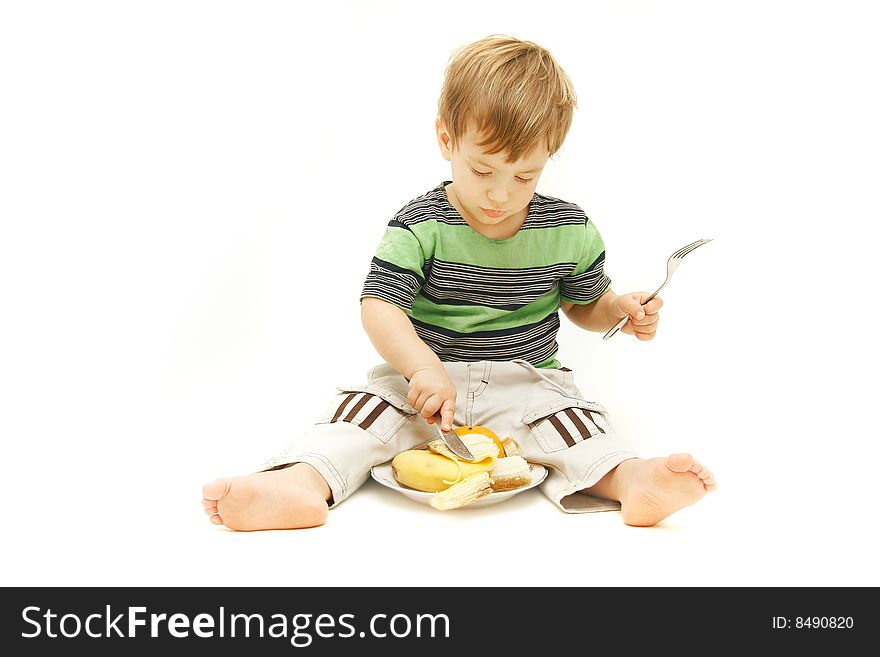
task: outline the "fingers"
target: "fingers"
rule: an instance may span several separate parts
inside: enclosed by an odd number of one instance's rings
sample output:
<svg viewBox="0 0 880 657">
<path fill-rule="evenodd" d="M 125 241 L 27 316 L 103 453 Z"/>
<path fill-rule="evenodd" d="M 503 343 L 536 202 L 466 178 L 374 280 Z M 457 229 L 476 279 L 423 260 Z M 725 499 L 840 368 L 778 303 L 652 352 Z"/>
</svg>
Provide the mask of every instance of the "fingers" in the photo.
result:
<svg viewBox="0 0 880 657">
<path fill-rule="evenodd" d="M 640 302 L 643 297 L 641 293 L 633 293 L 629 294 L 623 295 L 620 296 L 618 305 L 621 311 L 627 314 L 631 320 L 639 320 L 643 318 L 645 314 L 642 304 Z"/>
<path fill-rule="evenodd" d="M 421 407 L 414 404 L 419 411 L 419 414 L 430 424 L 440 421 L 440 427 L 443 432 L 451 431 L 454 420 L 455 406 L 455 399 L 438 394 L 427 396 L 427 398 Z"/>
<path fill-rule="evenodd" d="M 444 405 L 449 403 L 449 400 L 439 395 L 430 395 L 425 401 L 423 405 L 420 406 L 413 404 L 419 410 L 419 414 L 430 423 L 435 423 L 437 414 L 441 414 L 441 420 L 443 419 L 441 412 Z M 441 429 L 444 426 L 441 421 Z"/>
<path fill-rule="evenodd" d="M 648 315 L 657 313 L 663 305 L 663 301 L 660 297 L 655 297 L 649 301 L 642 306 L 643 310 Z"/>
<path fill-rule="evenodd" d="M 452 427 L 456 398 L 456 389 L 448 375 L 442 368 L 424 368 L 415 372 L 410 379 L 407 400 L 427 422 L 432 424 L 436 421 L 440 421 L 442 430 L 447 431 Z"/>
<path fill-rule="evenodd" d="M 621 296 L 620 309 L 629 315 L 629 322 L 620 330 L 629 335 L 633 335 L 640 340 L 650 340 L 655 336 L 659 319 L 659 311 L 663 304 L 662 298 L 655 297 L 643 305 L 641 301 L 650 295 L 644 292 L 636 292 Z"/>
<path fill-rule="evenodd" d="M 644 302 L 650 295 L 645 292 L 635 292 L 620 296 L 619 306 L 621 310 L 627 314 L 633 319 L 642 319 L 644 315 L 657 313 L 663 305 L 663 300 L 659 297 L 655 297 L 649 301 Z"/>
<path fill-rule="evenodd" d="M 454 420 L 454 402 L 447 400 L 443 402 L 440 410 L 441 418 L 441 430 L 444 432 L 451 431 Z"/>
<path fill-rule="evenodd" d="M 411 387 L 407 397 L 408 402 L 417 409 L 421 411 L 424 407 L 431 395 L 430 391 L 426 390 L 414 390 Z"/>
<path fill-rule="evenodd" d="M 630 320 L 621 330 L 629 335 L 633 335 L 640 340 L 649 340 L 654 339 L 659 321 L 658 315 L 653 315 L 647 315 L 641 320 Z"/>
</svg>

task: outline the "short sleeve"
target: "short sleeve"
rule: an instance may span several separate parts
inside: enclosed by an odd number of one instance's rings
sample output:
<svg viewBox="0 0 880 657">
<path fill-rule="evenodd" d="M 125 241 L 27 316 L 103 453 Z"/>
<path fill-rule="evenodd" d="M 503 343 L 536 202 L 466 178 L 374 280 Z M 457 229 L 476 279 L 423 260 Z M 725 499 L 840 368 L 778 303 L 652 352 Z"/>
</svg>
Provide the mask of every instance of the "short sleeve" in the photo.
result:
<svg viewBox="0 0 880 657">
<path fill-rule="evenodd" d="M 560 281 L 561 300 L 577 304 L 586 304 L 591 303 L 600 297 L 610 287 L 611 281 L 604 271 L 605 252 L 604 243 L 598 231 L 590 220 L 586 219 L 583 238 L 579 260 L 574 270 Z"/>
<path fill-rule="evenodd" d="M 366 277 L 360 298 L 371 297 L 378 298 L 397 306 L 410 315 L 414 299 L 424 284 L 425 258 L 421 243 L 407 225 L 395 220 L 388 225 L 371 262 L 369 271 Z"/>
</svg>

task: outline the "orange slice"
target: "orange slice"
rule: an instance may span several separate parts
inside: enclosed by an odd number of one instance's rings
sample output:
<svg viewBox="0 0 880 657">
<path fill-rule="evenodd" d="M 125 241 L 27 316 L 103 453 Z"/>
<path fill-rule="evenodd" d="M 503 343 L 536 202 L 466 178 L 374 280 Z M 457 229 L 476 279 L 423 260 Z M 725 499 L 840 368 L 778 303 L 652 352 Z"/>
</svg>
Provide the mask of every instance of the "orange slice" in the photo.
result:
<svg viewBox="0 0 880 657">
<path fill-rule="evenodd" d="M 459 436 L 470 434 L 480 434 L 491 438 L 497 446 L 499 450 L 499 458 L 505 457 L 505 451 L 502 443 L 498 436 L 489 428 L 481 425 L 475 425 L 473 426 L 464 426 L 453 429 L 454 432 Z"/>
</svg>

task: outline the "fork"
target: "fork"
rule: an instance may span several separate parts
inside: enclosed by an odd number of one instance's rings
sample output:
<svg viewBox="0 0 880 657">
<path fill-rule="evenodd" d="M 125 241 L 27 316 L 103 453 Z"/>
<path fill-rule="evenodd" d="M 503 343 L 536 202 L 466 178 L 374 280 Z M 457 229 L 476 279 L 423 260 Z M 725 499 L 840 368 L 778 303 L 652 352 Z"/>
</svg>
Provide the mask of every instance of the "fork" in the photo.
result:
<svg viewBox="0 0 880 657">
<path fill-rule="evenodd" d="M 684 257 L 699 247 L 713 240 L 711 239 L 701 239 L 684 246 L 672 253 L 667 262 L 667 271 L 666 278 L 659 288 L 642 302 L 644 304 L 654 298 L 659 292 L 665 288 Z M 629 321 L 630 316 L 626 315 L 617 322 L 604 336 L 603 340 L 608 340 L 622 328 Z"/>
</svg>

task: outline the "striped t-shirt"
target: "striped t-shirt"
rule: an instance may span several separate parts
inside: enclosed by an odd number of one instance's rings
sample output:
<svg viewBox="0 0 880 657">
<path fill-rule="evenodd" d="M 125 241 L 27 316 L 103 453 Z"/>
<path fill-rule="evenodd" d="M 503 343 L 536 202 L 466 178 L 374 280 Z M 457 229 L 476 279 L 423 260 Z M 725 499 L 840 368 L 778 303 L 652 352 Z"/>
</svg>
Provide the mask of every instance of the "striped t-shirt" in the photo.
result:
<svg viewBox="0 0 880 657">
<path fill-rule="evenodd" d="M 371 263 L 360 298 L 376 297 L 399 307 L 407 313 L 419 337 L 444 361 L 463 361 L 523 359 L 538 367 L 560 367 L 556 359 L 560 301 L 584 304 L 594 301 L 608 289 L 611 280 L 604 274 L 604 242 L 580 206 L 541 194 L 534 194 L 523 227 L 509 239 L 494 240 L 483 236 L 468 225 L 446 197 L 445 183 L 406 204 L 389 222 Z"/>
</svg>

